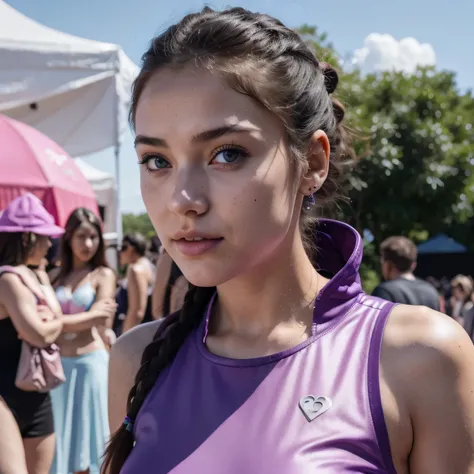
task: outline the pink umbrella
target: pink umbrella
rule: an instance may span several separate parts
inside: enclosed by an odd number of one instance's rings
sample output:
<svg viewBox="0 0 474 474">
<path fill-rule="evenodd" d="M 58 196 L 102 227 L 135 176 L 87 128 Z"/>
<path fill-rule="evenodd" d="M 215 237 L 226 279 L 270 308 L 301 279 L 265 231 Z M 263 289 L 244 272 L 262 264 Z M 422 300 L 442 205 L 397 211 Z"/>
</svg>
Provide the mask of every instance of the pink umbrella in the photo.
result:
<svg viewBox="0 0 474 474">
<path fill-rule="evenodd" d="M 0 114 L 0 210 L 4 209 L 10 201 L 28 191 L 34 194 L 42 201 L 46 208 L 55 218 L 58 225 L 64 226 L 70 213 L 78 207 L 86 207 L 99 215 L 97 203 L 93 190 L 71 157 L 56 143 L 35 129 L 22 123 Z"/>
</svg>

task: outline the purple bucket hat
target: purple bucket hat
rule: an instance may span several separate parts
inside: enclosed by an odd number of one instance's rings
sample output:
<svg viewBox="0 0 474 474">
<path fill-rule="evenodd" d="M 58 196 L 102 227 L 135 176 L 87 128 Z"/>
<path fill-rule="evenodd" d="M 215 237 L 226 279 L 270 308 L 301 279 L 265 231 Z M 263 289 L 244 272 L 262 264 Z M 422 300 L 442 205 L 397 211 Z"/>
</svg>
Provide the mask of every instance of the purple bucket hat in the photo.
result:
<svg viewBox="0 0 474 474">
<path fill-rule="evenodd" d="M 0 232 L 12 233 L 17 232 L 29 232 L 40 235 L 52 237 L 56 237 L 64 234 L 64 229 L 56 225 L 53 216 L 48 213 L 39 199 L 31 193 L 27 193 L 10 202 L 10 203 L 0 216 Z"/>
</svg>

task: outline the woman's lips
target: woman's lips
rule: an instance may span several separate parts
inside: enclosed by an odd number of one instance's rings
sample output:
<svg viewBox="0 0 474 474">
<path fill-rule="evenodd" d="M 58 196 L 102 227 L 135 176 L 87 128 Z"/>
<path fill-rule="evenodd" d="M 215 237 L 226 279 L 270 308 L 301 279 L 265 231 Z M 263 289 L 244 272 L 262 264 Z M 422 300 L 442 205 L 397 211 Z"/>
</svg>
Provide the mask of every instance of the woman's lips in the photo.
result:
<svg viewBox="0 0 474 474">
<path fill-rule="evenodd" d="M 222 238 L 204 238 L 200 240 L 188 240 L 184 239 L 174 240 L 174 243 L 179 251 L 184 255 L 190 257 L 194 257 L 202 255 L 207 252 L 211 251 L 217 248 L 224 239 Z"/>
</svg>

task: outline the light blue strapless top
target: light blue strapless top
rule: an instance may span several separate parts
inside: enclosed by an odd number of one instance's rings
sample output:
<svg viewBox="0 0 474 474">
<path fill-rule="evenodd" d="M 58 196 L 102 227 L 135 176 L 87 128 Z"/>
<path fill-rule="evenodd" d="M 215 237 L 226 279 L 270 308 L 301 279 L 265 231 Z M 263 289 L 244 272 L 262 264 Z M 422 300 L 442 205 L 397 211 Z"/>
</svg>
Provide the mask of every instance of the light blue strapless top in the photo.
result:
<svg viewBox="0 0 474 474">
<path fill-rule="evenodd" d="M 89 282 L 81 285 L 73 292 L 69 288 L 62 286 L 56 287 L 55 293 L 62 310 L 63 314 L 74 314 L 86 311 L 88 311 L 95 301 L 96 297 L 96 292 Z"/>
</svg>

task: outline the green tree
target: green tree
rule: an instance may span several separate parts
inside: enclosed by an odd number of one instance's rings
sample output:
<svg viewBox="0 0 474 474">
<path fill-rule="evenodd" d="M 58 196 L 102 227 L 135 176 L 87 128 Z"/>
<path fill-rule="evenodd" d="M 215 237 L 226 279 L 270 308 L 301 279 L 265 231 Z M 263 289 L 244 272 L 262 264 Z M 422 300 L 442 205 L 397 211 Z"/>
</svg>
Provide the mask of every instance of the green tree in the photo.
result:
<svg viewBox="0 0 474 474">
<path fill-rule="evenodd" d="M 122 214 L 122 221 L 123 231 L 124 235 L 128 233 L 138 232 L 148 238 L 153 237 L 156 233 L 150 220 L 147 213 L 141 214 Z"/>
<path fill-rule="evenodd" d="M 402 233 L 419 241 L 439 232 L 453 230 L 466 224 L 474 215 L 474 177 L 471 170 L 474 163 L 474 100 L 470 91 L 462 93 L 457 89 L 455 73 L 420 67 L 414 74 L 392 72 L 364 75 L 356 69 L 343 70 L 341 57 L 324 34 L 319 33 L 315 26 L 304 25 L 296 30 L 314 50 L 319 58 L 336 66 L 340 74 L 340 85 L 336 94 L 346 106 L 347 121 L 354 134 L 354 147 L 359 159 L 350 177 L 350 206 L 343 206 L 343 212 L 359 230 L 370 229 L 377 242 L 390 235 Z M 469 237 L 465 234 L 464 242 L 470 245 Z"/>
<path fill-rule="evenodd" d="M 351 182 L 351 209 L 346 209 L 358 229 L 370 229 L 377 243 L 389 235 L 404 234 L 416 240 L 422 240 L 441 231 L 449 233 L 450 229 L 469 220 L 473 215 L 473 179 L 471 171 L 474 158 L 474 130 L 471 123 L 474 119 L 474 101 L 470 93 L 460 94 L 457 89 L 454 74 L 449 72 L 438 72 L 431 68 L 421 68 L 413 75 L 407 75 L 400 72 L 389 72 L 361 77 L 350 85 L 351 90 L 342 97 L 348 105 L 350 123 L 367 135 L 367 140 L 356 140 L 356 147 L 361 157 L 355 168 Z"/>
<path fill-rule="evenodd" d="M 319 59 L 329 62 L 339 70 L 341 80 L 336 94 L 346 107 L 347 123 L 354 133 L 354 145 L 358 160 L 349 178 L 348 191 L 350 200 L 339 208 L 340 217 L 352 224 L 362 233 L 367 228 L 374 236 L 372 243 L 366 243 L 366 254 L 362 271 L 372 287 L 375 283 L 373 269 L 378 267 L 377 247 L 384 238 L 396 234 L 403 234 L 418 242 L 443 231 L 474 249 L 471 235 L 474 230 L 474 177 L 471 170 L 474 164 L 474 100 L 471 91 L 462 93 L 457 89 L 455 73 L 431 68 L 420 68 L 412 75 L 399 72 L 388 72 L 365 75 L 353 67 L 343 70 L 344 63 L 324 34 L 320 34 L 316 27 L 304 25 L 297 30 L 316 53 Z"/>
</svg>

